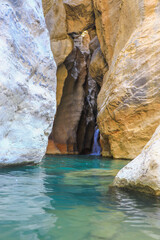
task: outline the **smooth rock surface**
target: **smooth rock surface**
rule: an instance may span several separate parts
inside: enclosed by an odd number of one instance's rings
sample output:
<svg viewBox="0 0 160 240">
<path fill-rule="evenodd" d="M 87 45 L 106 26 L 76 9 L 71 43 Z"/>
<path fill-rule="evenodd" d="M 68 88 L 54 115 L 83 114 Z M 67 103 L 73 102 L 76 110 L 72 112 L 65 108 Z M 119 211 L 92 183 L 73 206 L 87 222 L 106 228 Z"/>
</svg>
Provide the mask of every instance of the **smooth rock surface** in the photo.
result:
<svg viewBox="0 0 160 240">
<path fill-rule="evenodd" d="M 39 162 L 42 158 L 44 156 L 48 140 L 48 135 L 50 134 L 56 107 L 56 98 L 55 94 L 56 90 L 56 67 L 50 47 L 50 43 L 48 31 L 46 29 L 41 2 L 37 0 L 15 1 L 5 0 L 0 3 L 0 14 L 1 18 L 0 31 L 0 57 L 0 133 L 0 165 L 15 164 L 33 162 Z"/>
<path fill-rule="evenodd" d="M 141 153 L 141 154 L 128 164 L 122 169 L 120 170 L 115 179 L 113 185 L 122 188 L 132 189 L 147 193 L 155 194 L 156 195 L 160 195 L 160 141 L 160 125 L 156 130 L 152 138 L 151 139 L 144 148 Z"/>
<path fill-rule="evenodd" d="M 84 93 L 83 84 L 85 83 L 85 79 L 87 74 L 85 57 L 77 47 L 72 52 L 67 58 L 65 65 L 68 72 L 68 75 L 65 81 L 63 89 L 63 93 L 60 104 L 57 110 L 53 128 L 52 137 L 56 146 L 60 151 L 61 153 L 65 154 L 69 153 L 72 154 L 77 152 L 76 139 L 76 135 L 78 127 L 79 120 L 81 116 L 82 111 L 84 102 Z"/>
<path fill-rule="evenodd" d="M 73 48 L 73 42 L 72 38 L 68 35 L 67 26 L 66 12 L 64 7 L 63 0 L 43 0 L 43 6 L 45 17 L 46 24 L 50 34 L 51 47 L 57 66 L 58 66 L 63 63 L 66 58 L 71 52 Z"/>
<path fill-rule="evenodd" d="M 101 138 L 103 143 L 103 149 L 102 154 L 106 156 L 112 156 L 115 158 L 122 158 L 133 159 L 138 155 L 149 140 L 160 122 L 160 68 L 159 64 L 160 52 L 160 30 L 157 26 L 160 20 L 159 10 L 160 4 L 158 1 L 150 1 L 146 0 L 134 1 L 126 0 L 122 2 L 118 0 L 114 1 L 102 1 L 95 0 L 95 7 L 101 10 L 102 14 L 97 21 L 101 29 L 97 28 L 97 32 L 102 50 L 106 59 L 109 64 L 109 71 L 104 75 L 103 84 L 98 99 L 98 123 L 101 134 Z M 104 41 L 102 42 L 101 33 Z M 116 8 L 115 5 L 117 1 Z"/>
<path fill-rule="evenodd" d="M 58 67 L 57 72 L 57 88 L 56 95 L 57 107 L 58 107 L 61 101 L 61 100 L 63 93 L 63 89 L 65 81 L 68 75 L 68 72 L 64 64 L 62 64 Z"/>
<path fill-rule="evenodd" d="M 96 80 L 100 87 L 101 85 L 102 87 L 103 78 L 105 74 L 108 70 L 108 65 L 105 60 L 101 50 L 99 46 L 93 53 L 90 64 L 89 69 L 90 74 L 92 78 Z"/>
</svg>

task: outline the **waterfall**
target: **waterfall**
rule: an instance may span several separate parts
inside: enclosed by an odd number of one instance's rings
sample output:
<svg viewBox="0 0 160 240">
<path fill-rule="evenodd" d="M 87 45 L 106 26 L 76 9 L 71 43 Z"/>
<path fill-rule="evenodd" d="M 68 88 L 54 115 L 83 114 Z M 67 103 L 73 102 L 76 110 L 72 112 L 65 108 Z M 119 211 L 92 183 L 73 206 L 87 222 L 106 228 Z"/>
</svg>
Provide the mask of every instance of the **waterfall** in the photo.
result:
<svg viewBox="0 0 160 240">
<path fill-rule="evenodd" d="M 94 136 L 94 140 L 93 144 L 92 151 L 91 155 L 100 155 L 101 153 L 101 148 L 99 142 L 99 134 L 100 132 L 98 128 L 96 127 L 95 126 Z"/>
</svg>

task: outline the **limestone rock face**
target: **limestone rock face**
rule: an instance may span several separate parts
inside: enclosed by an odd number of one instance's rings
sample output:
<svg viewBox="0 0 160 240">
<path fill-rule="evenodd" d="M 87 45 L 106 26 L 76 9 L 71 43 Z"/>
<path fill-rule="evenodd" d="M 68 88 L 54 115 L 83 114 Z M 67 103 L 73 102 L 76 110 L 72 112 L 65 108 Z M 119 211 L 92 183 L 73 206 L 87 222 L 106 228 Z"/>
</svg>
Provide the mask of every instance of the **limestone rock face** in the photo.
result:
<svg viewBox="0 0 160 240">
<path fill-rule="evenodd" d="M 67 20 L 67 27 L 68 33 L 81 33 L 85 30 L 94 26 L 94 14 L 92 0 L 63 0 L 64 6 L 66 10 Z"/>
<path fill-rule="evenodd" d="M 55 144 L 60 151 L 60 152 L 64 154 L 69 153 L 77 153 L 76 144 L 76 134 L 78 127 L 79 120 L 82 112 L 84 100 L 84 91 L 83 86 L 87 74 L 86 69 L 86 65 L 84 53 L 83 55 L 77 47 L 72 52 L 67 58 L 65 62 L 65 65 L 67 69 L 68 73 L 63 89 L 63 93 L 60 104 L 57 110 L 56 117 L 54 123 L 53 129 L 52 138 Z"/>
<path fill-rule="evenodd" d="M 132 159 L 138 155 L 149 140 L 160 122 L 160 68 L 159 64 L 160 52 L 160 29 L 156 27 L 160 20 L 160 16 L 158 11 L 160 4 L 158 1 L 132 1 L 126 0 L 121 3 L 121 1 L 104 1 L 104 6 L 99 0 L 94 1 L 95 6 L 102 13 L 97 20 L 97 28 L 98 34 L 103 36 L 103 42 L 100 42 L 105 57 L 109 64 L 109 70 L 105 75 L 100 93 L 98 99 L 98 122 L 101 134 L 101 138 L 104 146 L 102 154 L 108 156 L 110 155 L 116 158 L 127 158 Z"/>
<path fill-rule="evenodd" d="M 0 32 L 0 87 L 0 165 L 34 162 L 39 162 L 42 158 L 44 156 L 48 140 L 48 135 L 50 134 L 56 107 L 56 98 L 55 94 L 56 90 L 56 67 L 50 47 L 49 35 L 47 31 L 43 14 L 42 6 L 38 0 L 15 1 L 5 0 L 0 3 L 0 13 L 1 17 Z"/>
<path fill-rule="evenodd" d="M 63 93 L 63 89 L 65 81 L 68 75 L 68 72 L 64 64 L 62 64 L 58 67 L 57 72 L 57 88 L 56 95 L 57 107 L 58 107 L 61 101 L 61 100 Z"/>
<path fill-rule="evenodd" d="M 43 0 L 43 7 L 45 16 L 46 24 L 50 34 L 51 48 L 57 65 L 59 65 L 63 63 L 66 58 L 71 52 L 73 48 L 73 42 L 67 31 L 67 27 L 66 12 L 64 7 L 63 0 Z"/>
<path fill-rule="evenodd" d="M 97 34 L 98 38 L 100 42 L 101 49 L 104 55 L 106 60 L 109 64 L 110 66 L 111 59 L 113 55 L 114 49 L 116 43 L 119 27 L 120 16 L 121 10 L 122 0 L 116 0 L 112 1 L 108 0 L 93 0 L 95 16 L 95 22 Z M 128 0 L 131 4 L 130 5 L 134 4 L 132 0 L 132 2 Z M 129 7 L 127 10 L 126 8 L 126 12 L 130 11 Z M 124 17 L 126 20 L 125 15 L 121 17 Z M 126 2 L 126 0 L 125 1 L 122 2 Z"/>
<path fill-rule="evenodd" d="M 57 74 L 57 104 L 58 106 L 56 116 L 54 121 L 52 134 L 50 135 L 49 142 L 47 150 L 47 154 L 64 154 L 87 153 L 91 153 L 94 132 L 97 112 L 97 101 L 96 103 L 97 95 L 99 90 L 96 81 L 92 79 L 89 73 L 90 57 L 89 45 L 90 37 L 86 30 L 82 35 L 75 34 L 71 36 L 74 37 L 74 48 L 71 54 L 66 58 L 65 62 L 58 67 Z"/>
<path fill-rule="evenodd" d="M 99 42 L 99 40 L 97 44 L 97 37 L 96 37 L 91 41 L 90 46 L 91 52 L 93 52 L 91 59 L 91 61 L 89 67 L 89 71 L 92 78 L 96 80 L 99 85 L 102 86 L 103 78 L 105 74 L 108 70 L 108 64 L 107 64 L 103 55 L 100 47 Z"/>
<path fill-rule="evenodd" d="M 136 190 L 157 195 L 160 195 L 160 141 L 160 125 L 156 130 L 150 141 L 147 144 L 142 151 L 141 154 L 128 164 L 122 169 L 120 170 L 115 179 L 113 185 L 118 187 L 132 189 Z"/>
<path fill-rule="evenodd" d="M 57 66 L 58 66 L 62 64 L 66 58 L 71 52 L 73 48 L 73 42 L 71 38 L 71 37 L 68 36 L 64 39 L 59 40 L 53 39 L 51 41 L 51 47 Z"/>
</svg>

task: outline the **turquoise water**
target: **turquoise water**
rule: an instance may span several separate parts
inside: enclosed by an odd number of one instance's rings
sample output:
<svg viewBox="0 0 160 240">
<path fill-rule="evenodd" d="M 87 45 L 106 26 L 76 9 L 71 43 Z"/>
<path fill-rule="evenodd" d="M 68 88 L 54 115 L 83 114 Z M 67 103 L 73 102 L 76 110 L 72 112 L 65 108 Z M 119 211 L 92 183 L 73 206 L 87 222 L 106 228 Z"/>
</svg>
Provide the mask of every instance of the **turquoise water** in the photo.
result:
<svg viewBox="0 0 160 240">
<path fill-rule="evenodd" d="M 160 200 L 140 194 L 136 194 L 128 192 L 109 190 L 109 184 L 112 182 L 117 170 L 122 168 L 127 163 L 126 161 L 110 160 L 89 156 L 60 156 L 56 157 L 46 157 L 42 163 L 38 166 L 24 166 L 12 168 L 0 169 L 0 240 L 145 240 L 160 239 Z"/>
</svg>

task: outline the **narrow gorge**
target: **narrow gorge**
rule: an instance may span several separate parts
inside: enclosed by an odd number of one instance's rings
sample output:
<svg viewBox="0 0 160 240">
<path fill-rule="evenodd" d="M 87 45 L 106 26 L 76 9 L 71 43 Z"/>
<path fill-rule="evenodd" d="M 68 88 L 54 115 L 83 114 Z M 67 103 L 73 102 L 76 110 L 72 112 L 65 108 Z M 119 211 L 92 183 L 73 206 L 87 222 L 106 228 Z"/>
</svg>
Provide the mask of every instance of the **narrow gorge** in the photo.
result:
<svg viewBox="0 0 160 240">
<path fill-rule="evenodd" d="M 93 137 L 94 128 L 97 123 L 101 134 L 100 138 L 103 156 L 118 158 L 133 159 L 141 152 L 143 148 L 150 139 L 159 124 L 160 115 L 158 110 L 159 106 L 159 70 L 157 61 L 159 52 L 157 45 L 159 44 L 158 39 L 159 31 L 154 28 L 158 20 L 158 2 L 149 3 L 142 1 L 137 1 L 133 4 L 128 1 L 125 2 L 118 0 L 113 3 L 106 1 L 91 0 L 85 1 L 69 1 L 43 1 L 44 10 L 46 22 L 50 35 L 52 51 L 58 67 L 57 74 L 57 112 L 52 132 L 49 142 L 48 153 L 86 153 L 90 151 Z M 98 103 L 98 120 L 96 124 L 96 107 L 97 97 L 99 90 Z M 57 25 L 60 26 L 57 30 Z"/>
<path fill-rule="evenodd" d="M 155 0 L 16 0 L 2 0 L 0 4 L 0 133 L 0 183 L 1 187 L 0 198 L 0 240 L 31 240 L 96 240 L 100 239 L 111 240 L 156 240 L 160 239 L 160 107 L 160 1 Z"/>
<path fill-rule="evenodd" d="M 43 4 L 46 22 L 50 35 L 52 51 L 58 67 L 57 72 L 57 111 L 53 126 L 52 132 L 49 138 L 49 142 L 47 150 L 47 154 L 87 154 L 91 153 L 93 143 L 93 139 L 97 116 L 97 98 L 103 79 L 104 74 L 108 70 L 108 66 L 102 53 L 100 48 L 100 44 L 97 35 L 95 25 L 95 19 L 92 2 L 90 1 L 76 2 L 54 1 L 53 3 L 44 1 Z M 59 22 L 61 27 L 57 29 Z"/>
<path fill-rule="evenodd" d="M 160 100 L 160 67 L 159 63 L 160 55 L 160 1 L 155 0 L 27 0 L 2 0 L 0 4 L 0 177 L 0 240 L 114 240 L 160 240 Z"/>
</svg>

